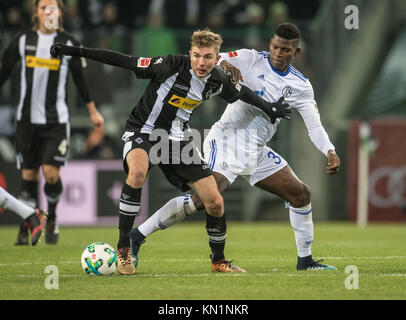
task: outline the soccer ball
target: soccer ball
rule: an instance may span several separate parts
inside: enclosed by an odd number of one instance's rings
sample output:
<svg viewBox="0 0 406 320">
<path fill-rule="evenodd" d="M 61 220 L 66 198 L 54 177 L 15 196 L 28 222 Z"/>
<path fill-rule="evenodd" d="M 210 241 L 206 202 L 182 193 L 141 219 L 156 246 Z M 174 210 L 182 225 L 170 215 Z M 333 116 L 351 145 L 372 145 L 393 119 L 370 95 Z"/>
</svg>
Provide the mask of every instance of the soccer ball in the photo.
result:
<svg viewBox="0 0 406 320">
<path fill-rule="evenodd" d="M 81 259 L 82 268 L 86 274 L 91 275 L 97 275 L 102 276 L 111 275 L 115 272 L 117 265 L 117 254 L 113 247 L 106 243 L 102 242 L 96 242 L 87 246 L 84 250 L 82 254 Z"/>
</svg>

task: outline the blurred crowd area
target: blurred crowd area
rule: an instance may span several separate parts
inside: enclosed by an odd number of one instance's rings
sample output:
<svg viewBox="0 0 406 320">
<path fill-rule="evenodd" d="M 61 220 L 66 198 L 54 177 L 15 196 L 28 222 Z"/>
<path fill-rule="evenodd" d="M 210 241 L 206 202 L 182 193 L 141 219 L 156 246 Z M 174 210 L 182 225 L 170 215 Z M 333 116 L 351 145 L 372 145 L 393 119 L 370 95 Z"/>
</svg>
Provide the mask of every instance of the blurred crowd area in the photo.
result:
<svg viewBox="0 0 406 320">
<path fill-rule="evenodd" d="M 307 29 L 319 8 L 321 0 L 296 1 L 292 0 L 278 1 L 270 0 L 133 0 L 64 0 L 64 28 L 79 39 L 84 46 L 110 49 L 137 56 L 153 56 L 173 54 L 187 54 L 190 44 L 190 37 L 194 30 L 208 27 L 223 36 L 222 51 L 229 51 L 241 48 L 253 48 L 259 51 L 268 49 L 268 43 L 275 27 L 280 23 L 288 21 L 296 23 L 301 29 L 303 38 L 302 47 L 306 46 Z M 110 159 L 121 158 L 122 147 L 120 139 L 129 113 L 136 104 L 148 83 L 146 80 L 136 80 L 132 73 L 122 69 L 87 61 L 87 77 L 92 94 L 97 106 L 105 118 L 105 136 L 101 144 L 91 150 L 87 150 L 84 143 L 90 132 L 90 127 L 86 109 L 71 80 L 68 89 L 68 102 L 71 112 L 71 138 L 70 157 L 76 159 Z M 2 54 L 12 38 L 31 25 L 32 0 L 0 0 L 0 49 Z M 0 136 L 6 136 L 13 143 L 14 133 L 13 117 L 19 94 L 18 75 L 15 71 L 13 76 L 0 91 Z M 224 110 L 225 104 L 219 98 L 214 98 L 197 109 L 192 119 L 191 127 L 207 129 L 219 118 Z M 311 72 L 306 62 L 306 49 L 302 56 L 295 61 L 295 66 L 310 78 Z"/>
<path fill-rule="evenodd" d="M 163 24 L 170 29 L 205 27 L 224 27 L 228 28 L 241 27 L 246 27 L 255 25 L 262 28 L 272 29 L 279 23 L 290 19 L 297 20 L 311 19 L 317 11 L 321 0 L 310 0 L 304 1 L 286 0 L 282 1 L 268 0 L 139 0 L 64 0 L 64 23 L 67 29 L 73 32 L 83 30 L 96 30 L 100 32 L 111 32 L 116 33 L 137 30 L 141 28 Z M 29 27 L 30 23 L 32 0 L 0 0 L 1 17 L 0 26 L 12 32 L 16 32 L 24 28 Z"/>
</svg>

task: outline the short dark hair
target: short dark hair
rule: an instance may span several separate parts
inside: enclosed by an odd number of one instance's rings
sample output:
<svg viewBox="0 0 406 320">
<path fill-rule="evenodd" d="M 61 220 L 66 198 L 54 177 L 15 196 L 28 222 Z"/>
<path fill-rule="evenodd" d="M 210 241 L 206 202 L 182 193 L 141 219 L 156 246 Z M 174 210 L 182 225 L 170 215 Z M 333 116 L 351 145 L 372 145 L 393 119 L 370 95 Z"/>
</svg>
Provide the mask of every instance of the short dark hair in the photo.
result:
<svg viewBox="0 0 406 320">
<path fill-rule="evenodd" d="M 300 40 L 301 36 L 301 33 L 298 27 L 292 23 L 282 23 L 277 26 L 275 31 L 275 35 L 276 35 L 287 40 Z"/>
</svg>

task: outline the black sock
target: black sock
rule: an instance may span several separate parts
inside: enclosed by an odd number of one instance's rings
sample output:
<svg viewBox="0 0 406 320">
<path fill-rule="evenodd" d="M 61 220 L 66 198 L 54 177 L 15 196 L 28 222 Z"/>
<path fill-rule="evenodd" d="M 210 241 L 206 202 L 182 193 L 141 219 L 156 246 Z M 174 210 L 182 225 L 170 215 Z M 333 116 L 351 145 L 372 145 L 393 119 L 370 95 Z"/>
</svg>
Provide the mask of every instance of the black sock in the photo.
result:
<svg viewBox="0 0 406 320">
<path fill-rule="evenodd" d="M 119 240 L 117 246 L 118 249 L 130 246 L 129 234 L 133 227 L 134 221 L 139 210 L 141 199 L 141 194 L 142 188 L 136 189 L 131 187 L 125 183 L 123 186 L 121 195 L 120 199 L 119 212 Z"/>
<path fill-rule="evenodd" d="M 56 219 L 56 207 L 60 199 L 63 190 L 63 186 L 60 178 L 55 184 L 51 184 L 47 183 L 44 186 L 44 192 L 46 196 L 48 204 L 48 220 L 51 221 L 55 221 Z"/>
<path fill-rule="evenodd" d="M 206 213 L 206 230 L 209 237 L 209 245 L 211 249 L 212 253 L 211 258 L 213 262 L 215 262 L 225 258 L 224 253 L 225 244 L 226 240 L 226 221 L 225 214 L 221 217 L 215 217 L 210 215 Z"/>
</svg>

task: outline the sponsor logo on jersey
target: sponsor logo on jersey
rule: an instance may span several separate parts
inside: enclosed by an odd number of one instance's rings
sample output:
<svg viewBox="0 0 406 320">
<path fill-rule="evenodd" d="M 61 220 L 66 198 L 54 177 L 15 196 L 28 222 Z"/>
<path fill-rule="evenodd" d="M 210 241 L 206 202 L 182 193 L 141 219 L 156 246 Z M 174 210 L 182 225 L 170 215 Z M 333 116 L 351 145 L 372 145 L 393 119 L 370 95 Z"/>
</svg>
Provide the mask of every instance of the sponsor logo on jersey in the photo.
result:
<svg viewBox="0 0 406 320">
<path fill-rule="evenodd" d="M 192 110 L 202 103 L 202 101 L 196 100 L 191 99 L 187 98 L 180 97 L 174 94 L 169 100 L 168 102 L 169 104 L 178 108 Z"/>
<path fill-rule="evenodd" d="M 231 51 L 233 52 L 229 52 L 227 53 L 230 58 L 237 57 L 238 56 L 238 52 L 236 51 Z"/>
<path fill-rule="evenodd" d="M 254 92 L 260 97 L 263 97 L 266 89 L 265 88 L 264 86 L 259 92 L 258 90 Z"/>
<path fill-rule="evenodd" d="M 137 67 L 141 68 L 145 68 L 149 67 L 149 66 L 151 62 L 151 58 L 140 57 L 137 62 Z"/>
<path fill-rule="evenodd" d="M 45 68 L 52 71 L 58 71 L 60 66 L 61 60 L 52 58 L 51 59 L 39 58 L 34 56 L 28 55 L 27 55 L 25 61 L 26 59 L 26 67 L 29 68 L 37 68 L 35 67 L 41 68 Z"/>
<path fill-rule="evenodd" d="M 265 78 L 264 74 L 257 76 L 257 78 L 264 81 L 265 79 Z"/>
<path fill-rule="evenodd" d="M 292 95 L 293 91 L 291 87 L 288 86 L 286 87 L 282 90 L 282 95 L 286 98 L 290 97 Z"/>
<path fill-rule="evenodd" d="M 154 62 L 155 66 L 157 64 L 159 64 L 163 62 L 163 58 L 161 57 Z"/>
</svg>

